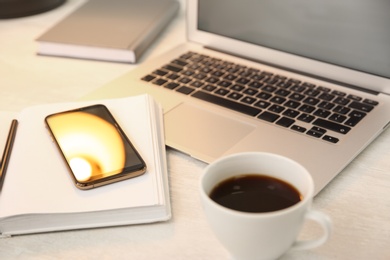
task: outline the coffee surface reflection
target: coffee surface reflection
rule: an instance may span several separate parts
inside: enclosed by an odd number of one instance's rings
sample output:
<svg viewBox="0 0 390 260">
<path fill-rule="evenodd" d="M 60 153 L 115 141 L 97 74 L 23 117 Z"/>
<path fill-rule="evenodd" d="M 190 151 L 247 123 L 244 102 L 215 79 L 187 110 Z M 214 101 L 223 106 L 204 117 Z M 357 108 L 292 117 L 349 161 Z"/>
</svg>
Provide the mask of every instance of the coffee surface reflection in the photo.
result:
<svg viewBox="0 0 390 260">
<path fill-rule="evenodd" d="M 252 174 L 241 174 L 225 180 L 215 186 L 210 194 L 210 198 L 222 206 L 235 210 L 245 212 L 259 213 L 276 211 L 287 208 L 301 201 L 302 197 L 298 190 L 290 184 L 279 179 L 264 175 Z"/>
</svg>

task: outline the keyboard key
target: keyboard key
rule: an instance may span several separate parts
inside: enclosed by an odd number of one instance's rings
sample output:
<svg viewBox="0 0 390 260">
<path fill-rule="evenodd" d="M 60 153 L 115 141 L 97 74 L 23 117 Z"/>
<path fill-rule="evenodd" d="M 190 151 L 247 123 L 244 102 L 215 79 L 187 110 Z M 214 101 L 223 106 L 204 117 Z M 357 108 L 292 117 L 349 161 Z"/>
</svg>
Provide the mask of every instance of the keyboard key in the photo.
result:
<svg viewBox="0 0 390 260">
<path fill-rule="evenodd" d="M 307 114 L 301 114 L 297 119 L 304 122 L 308 123 L 312 122 L 315 118 L 314 116 Z"/>
<path fill-rule="evenodd" d="M 350 127 L 339 124 L 335 122 L 333 122 L 319 118 L 313 122 L 313 126 L 314 125 L 330 130 L 334 131 L 338 133 L 344 134 L 348 133 L 351 129 Z"/>
<path fill-rule="evenodd" d="M 245 78 L 249 78 L 248 77 L 252 76 L 253 72 L 248 70 L 244 70 L 240 72 L 240 76 Z"/>
<path fill-rule="evenodd" d="M 349 99 L 356 101 L 360 101 L 363 99 L 361 97 L 354 95 L 351 94 L 347 96 Z"/>
<path fill-rule="evenodd" d="M 269 84 L 272 85 L 276 84 L 279 80 L 276 78 L 270 77 L 266 79 L 265 78 L 264 82 Z"/>
<path fill-rule="evenodd" d="M 267 85 L 261 89 L 264 91 L 266 91 L 270 93 L 274 92 L 277 88 L 271 85 Z"/>
<path fill-rule="evenodd" d="M 255 74 L 250 78 L 255 81 L 259 81 L 263 80 L 266 76 L 261 74 Z"/>
<path fill-rule="evenodd" d="M 300 103 L 292 100 L 288 100 L 284 105 L 287 107 L 292 108 L 296 108 L 300 106 L 302 104 Z"/>
<path fill-rule="evenodd" d="M 306 134 L 314 137 L 319 138 L 324 134 L 322 133 L 311 130 L 310 130 L 306 132 Z"/>
<path fill-rule="evenodd" d="M 346 125 L 351 126 L 355 126 L 365 117 L 366 113 L 358 111 L 352 111 L 349 115 L 350 118 L 345 122 Z"/>
<path fill-rule="evenodd" d="M 334 113 L 335 114 L 332 114 L 329 118 L 329 120 L 334 121 L 340 123 L 344 122 L 347 118 L 346 116 Z"/>
<path fill-rule="evenodd" d="M 315 89 L 309 89 L 303 93 L 307 95 L 309 96 L 314 97 L 315 97 L 320 94 L 320 91 L 319 91 Z"/>
<path fill-rule="evenodd" d="M 315 85 L 311 83 L 305 82 L 302 84 L 304 87 L 312 88 L 311 89 L 315 88 Z"/>
<path fill-rule="evenodd" d="M 159 76 L 164 76 L 169 72 L 166 71 L 157 69 L 158 70 L 156 70 L 152 73 Z"/>
<path fill-rule="evenodd" d="M 304 99 L 305 97 L 304 95 L 297 93 L 293 93 L 293 94 L 289 96 L 289 98 L 294 100 L 296 101 L 300 101 Z"/>
<path fill-rule="evenodd" d="M 261 100 L 259 101 L 256 103 L 255 102 L 255 106 L 260 107 L 258 108 L 262 108 L 264 109 L 268 107 L 271 103 L 264 101 Z"/>
<path fill-rule="evenodd" d="M 316 117 L 317 116 L 324 118 L 326 118 L 332 113 L 327 110 L 322 109 L 318 109 L 313 113 Z"/>
<path fill-rule="evenodd" d="M 290 82 L 286 82 L 282 81 L 277 84 L 277 85 L 282 88 L 286 89 L 290 87 L 292 84 Z"/>
<path fill-rule="evenodd" d="M 239 91 L 238 92 L 244 89 L 245 87 L 241 85 L 236 84 L 232 86 L 231 89 L 235 91 Z"/>
<path fill-rule="evenodd" d="M 208 75 L 203 73 L 199 73 L 193 76 L 196 80 L 197 79 L 202 80 L 206 78 L 207 76 Z"/>
<path fill-rule="evenodd" d="M 302 81 L 295 79 L 291 78 L 287 81 L 295 84 L 300 84 L 301 82 Z"/>
<path fill-rule="evenodd" d="M 227 71 L 232 74 L 238 73 L 237 72 L 241 69 L 235 66 L 230 68 L 227 70 Z"/>
<path fill-rule="evenodd" d="M 179 87 L 176 91 L 187 95 L 193 92 L 194 90 L 194 89 L 189 87 L 183 86 L 181 87 Z"/>
<path fill-rule="evenodd" d="M 273 75 L 273 73 L 267 71 L 263 71 L 262 73 L 261 71 L 261 74 L 268 77 L 272 77 Z"/>
<path fill-rule="evenodd" d="M 243 95 L 236 92 L 234 92 L 230 94 L 229 93 L 228 97 L 235 100 L 239 100 Z"/>
<path fill-rule="evenodd" d="M 174 73 L 171 73 L 167 76 L 166 76 L 168 79 L 175 80 L 180 77 L 178 74 Z"/>
<path fill-rule="evenodd" d="M 205 86 L 204 85 L 203 89 L 209 92 L 215 91 L 214 90 L 218 87 L 209 84 Z"/>
<path fill-rule="evenodd" d="M 335 90 L 331 92 L 332 94 L 342 97 L 346 96 L 346 93 L 339 91 Z"/>
<path fill-rule="evenodd" d="M 287 110 L 283 112 L 283 115 L 293 118 L 297 117 L 300 113 L 298 111 L 290 109 L 287 109 Z"/>
<path fill-rule="evenodd" d="M 244 85 L 248 84 L 250 81 L 249 79 L 245 78 L 239 78 L 237 81 L 237 83 Z"/>
<path fill-rule="evenodd" d="M 167 70 L 175 72 L 179 72 L 182 71 L 182 68 L 181 68 L 174 66 L 167 64 L 169 65 L 165 65 L 163 68 Z"/>
<path fill-rule="evenodd" d="M 232 81 L 236 79 L 238 77 L 233 74 L 229 74 L 231 73 L 227 74 L 223 77 L 227 80 Z"/>
<path fill-rule="evenodd" d="M 254 103 L 257 99 L 256 98 L 245 96 L 247 97 L 245 97 L 241 100 L 243 103 L 250 104 Z"/>
<path fill-rule="evenodd" d="M 259 118 L 266 121 L 271 122 L 275 122 L 280 116 L 276 114 L 269 112 L 265 111 L 259 115 L 258 118 Z"/>
<path fill-rule="evenodd" d="M 306 104 L 302 105 L 301 108 L 300 106 L 298 110 L 306 113 L 310 113 L 314 111 L 315 109 L 315 107 L 308 105 L 304 105 Z"/>
<path fill-rule="evenodd" d="M 326 129 L 321 128 L 319 127 L 313 126 L 311 129 L 311 130 L 319 133 L 324 134 L 326 133 Z"/>
<path fill-rule="evenodd" d="M 263 99 L 264 100 L 268 100 L 271 96 L 272 98 L 272 95 L 268 93 L 264 92 L 262 92 L 258 94 L 257 97 Z"/>
<path fill-rule="evenodd" d="M 298 125 L 294 125 L 290 128 L 293 130 L 299 132 L 304 133 L 307 129 Z"/>
<path fill-rule="evenodd" d="M 200 69 L 201 72 L 205 74 L 207 74 L 212 73 L 212 69 L 208 67 L 204 67 Z"/>
<path fill-rule="evenodd" d="M 362 118 L 366 116 L 366 113 L 359 111 L 353 110 L 355 111 L 353 111 L 348 115 L 351 117 L 358 118 Z"/>
<path fill-rule="evenodd" d="M 287 78 L 286 76 L 278 75 L 277 74 L 273 76 L 279 80 L 284 82 Z"/>
<path fill-rule="evenodd" d="M 195 81 L 191 83 L 191 85 L 192 87 L 199 88 L 204 85 L 204 83 L 200 81 Z"/>
<path fill-rule="evenodd" d="M 329 102 L 325 101 L 322 102 L 317 106 L 324 109 L 331 110 L 335 105 Z"/>
<path fill-rule="evenodd" d="M 220 70 L 217 70 L 213 72 L 212 75 L 216 77 L 222 77 L 225 73 Z"/>
<path fill-rule="evenodd" d="M 174 82 L 170 82 L 163 87 L 170 89 L 174 89 L 179 86 L 179 84 Z"/>
<path fill-rule="evenodd" d="M 271 106 L 268 110 L 272 112 L 278 113 L 282 112 L 285 108 L 282 106 L 274 104 L 274 105 Z"/>
<path fill-rule="evenodd" d="M 375 106 L 379 104 L 379 102 L 372 100 L 368 99 L 366 99 L 362 102 L 373 106 Z"/>
<path fill-rule="evenodd" d="M 313 106 L 319 103 L 320 100 L 315 98 L 309 97 L 305 99 L 304 98 L 303 102 L 310 105 L 314 105 Z"/>
<path fill-rule="evenodd" d="M 248 86 L 250 87 L 259 89 L 264 86 L 264 83 L 263 83 L 256 81 L 252 81 Z"/>
<path fill-rule="evenodd" d="M 218 78 L 214 77 L 210 77 L 205 80 L 205 81 L 209 83 L 214 84 L 218 82 L 220 80 Z"/>
<path fill-rule="evenodd" d="M 181 72 L 181 74 L 189 77 L 193 75 L 195 73 L 191 70 L 185 70 Z"/>
<path fill-rule="evenodd" d="M 192 64 L 188 66 L 187 67 L 187 68 L 193 70 L 193 71 L 198 70 L 201 66 L 200 65 L 195 63 L 196 64 Z"/>
<path fill-rule="evenodd" d="M 294 122 L 295 124 L 295 120 L 291 119 L 292 118 L 283 117 L 277 121 L 276 124 L 279 125 L 286 127 L 290 127 Z"/>
<path fill-rule="evenodd" d="M 174 60 L 170 63 L 177 65 L 184 67 L 184 66 L 188 65 L 188 63 L 184 61 L 177 59 L 175 60 Z"/>
<path fill-rule="evenodd" d="M 306 91 L 306 88 L 300 85 L 296 85 L 292 87 L 291 88 L 292 91 L 300 93 L 304 91 L 305 89 Z"/>
<path fill-rule="evenodd" d="M 339 98 L 336 98 L 333 102 L 337 104 L 345 106 L 346 105 L 350 102 L 350 100 L 346 98 L 341 97 L 337 97 Z"/>
<path fill-rule="evenodd" d="M 239 112 L 246 114 L 246 115 L 255 116 L 261 112 L 261 110 L 260 109 L 242 104 L 216 96 L 200 91 L 196 91 L 192 96 L 196 98 L 216 104 L 236 111 Z"/>
<path fill-rule="evenodd" d="M 167 81 L 167 80 L 159 78 L 155 80 L 152 82 L 152 83 L 156 85 L 160 86 L 164 85 Z"/>
<path fill-rule="evenodd" d="M 271 98 L 270 101 L 277 104 L 281 104 L 285 102 L 286 100 L 287 99 L 279 96 L 275 96 Z"/>
<path fill-rule="evenodd" d="M 339 140 L 340 139 L 327 135 L 325 135 L 322 139 L 329 142 L 333 143 L 337 143 Z"/>
<path fill-rule="evenodd" d="M 349 107 L 353 109 L 357 109 L 365 112 L 369 112 L 374 108 L 373 106 L 366 103 L 362 103 L 354 101 L 350 105 L 349 103 Z"/>
<path fill-rule="evenodd" d="M 223 88 L 219 88 L 221 89 L 217 89 L 214 93 L 221 96 L 224 96 L 230 92 L 230 91 Z"/>
<path fill-rule="evenodd" d="M 323 92 L 330 92 L 331 90 L 331 89 L 326 87 L 320 86 L 318 86 L 317 89 Z"/>
<path fill-rule="evenodd" d="M 181 55 L 180 58 L 186 60 L 188 59 L 194 55 L 195 55 L 195 53 L 190 51 L 189 52 L 185 52 L 187 53 Z"/>
<path fill-rule="evenodd" d="M 318 98 L 326 101 L 330 101 L 335 98 L 335 95 L 333 95 L 328 93 L 325 93 L 321 94 Z"/>
<path fill-rule="evenodd" d="M 259 92 L 256 90 L 251 88 L 247 88 L 243 93 L 244 93 L 248 95 L 253 96 L 257 94 Z"/>
<path fill-rule="evenodd" d="M 223 80 L 219 82 L 218 85 L 219 86 L 226 88 L 230 86 L 232 83 L 228 81 L 224 80 Z"/>
<path fill-rule="evenodd" d="M 155 79 L 156 77 L 152 75 L 147 75 L 143 77 L 142 76 L 141 80 L 149 82 Z"/>
<path fill-rule="evenodd" d="M 275 94 L 286 97 L 287 96 L 291 94 L 291 92 L 287 90 L 283 89 L 280 89 L 276 91 Z"/>
<path fill-rule="evenodd" d="M 188 77 L 183 77 L 179 79 L 179 83 L 180 82 L 184 84 L 187 84 L 192 81 L 192 79 Z"/>
<path fill-rule="evenodd" d="M 341 114 L 346 114 L 351 111 L 351 109 L 343 106 L 338 105 L 337 107 L 332 110 L 335 112 Z"/>
</svg>

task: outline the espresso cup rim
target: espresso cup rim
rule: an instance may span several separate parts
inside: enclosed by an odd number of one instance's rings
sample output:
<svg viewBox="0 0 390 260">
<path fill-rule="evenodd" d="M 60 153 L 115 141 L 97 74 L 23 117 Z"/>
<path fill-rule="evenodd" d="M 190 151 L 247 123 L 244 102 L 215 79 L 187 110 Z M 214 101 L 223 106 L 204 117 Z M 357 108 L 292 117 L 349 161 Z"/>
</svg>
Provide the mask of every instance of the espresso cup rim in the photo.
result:
<svg viewBox="0 0 390 260">
<path fill-rule="evenodd" d="M 269 218 L 286 214 L 291 211 L 293 211 L 303 206 L 308 203 L 311 203 L 314 191 L 314 184 L 311 176 L 307 169 L 297 162 L 287 157 L 281 155 L 265 152 L 243 152 L 229 155 L 218 159 L 214 162 L 210 164 L 204 169 L 200 178 L 200 189 L 201 195 L 206 202 L 215 206 L 220 210 L 224 211 L 230 214 L 242 216 L 250 218 Z M 266 212 L 249 212 L 241 211 L 225 207 L 216 202 L 210 198 L 209 194 L 205 191 L 204 184 L 204 180 L 207 173 L 210 168 L 224 161 L 229 160 L 234 157 L 247 156 L 247 155 L 256 156 L 267 156 L 278 157 L 288 161 L 300 167 L 305 173 L 308 178 L 309 186 L 305 194 L 301 194 L 303 197 L 303 199 L 295 204 L 286 208 L 274 211 Z M 256 174 L 274 177 L 271 175 L 257 173 L 253 173 Z M 298 191 L 301 192 L 301 190 Z"/>
<path fill-rule="evenodd" d="M 272 218 L 274 217 L 283 215 L 295 210 L 303 206 L 306 204 L 311 202 L 311 198 L 309 197 L 305 197 L 300 201 L 293 205 L 283 209 L 273 211 L 265 212 L 247 212 L 231 209 L 221 205 L 210 198 L 208 194 L 206 194 L 203 189 L 202 192 L 201 196 L 203 196 L 206 202 L 212 204 L 218 208 L 219 210 L 224 211 L 232 215 L 243 216 L 243 217 L 252 218 Z"/>
</svg>

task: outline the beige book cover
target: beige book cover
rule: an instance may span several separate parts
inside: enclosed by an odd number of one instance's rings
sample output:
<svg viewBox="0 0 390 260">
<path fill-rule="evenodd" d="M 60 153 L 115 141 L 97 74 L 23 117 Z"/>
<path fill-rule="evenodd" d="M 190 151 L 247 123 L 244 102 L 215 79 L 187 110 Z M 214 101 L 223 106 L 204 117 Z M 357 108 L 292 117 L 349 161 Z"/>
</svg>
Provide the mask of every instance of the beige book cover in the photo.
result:
<svg viewBox="0 0 390 260">
<path fill-rule="evenodd" d="M 90 0 L 62 20 L 38 38 L 38 54 L 43 55 L 58 56 L 109 61 L 135 63 L 147 48 L 172 19 L 176 14 L 179 8 L 179 3 L 175 0 Z"/>
</svg>

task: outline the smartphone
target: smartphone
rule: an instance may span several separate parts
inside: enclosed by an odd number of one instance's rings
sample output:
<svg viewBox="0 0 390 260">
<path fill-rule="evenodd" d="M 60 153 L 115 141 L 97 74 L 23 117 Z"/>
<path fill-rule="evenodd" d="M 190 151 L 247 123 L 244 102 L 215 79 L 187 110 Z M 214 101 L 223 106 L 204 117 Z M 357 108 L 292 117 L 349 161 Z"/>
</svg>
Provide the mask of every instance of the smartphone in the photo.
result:
<svg viewBox="0 0 390 260">
<path fill-rule="evenodd" d="M 99 104 L 62 112 L 49 115 L 45 118 L 45 122 L 48 129 L 69 170 L 71 176 L 77 188 L 84 190 L 90 189 L 127 179 L 142 175 L 146 170 L 146 164 L 136 149 L 114 118 L 106 106 Z"/>
</svg>

